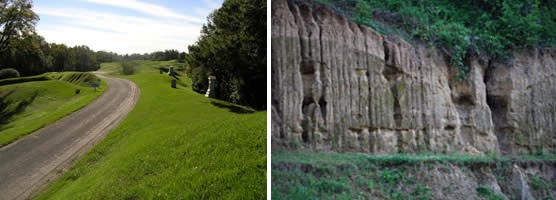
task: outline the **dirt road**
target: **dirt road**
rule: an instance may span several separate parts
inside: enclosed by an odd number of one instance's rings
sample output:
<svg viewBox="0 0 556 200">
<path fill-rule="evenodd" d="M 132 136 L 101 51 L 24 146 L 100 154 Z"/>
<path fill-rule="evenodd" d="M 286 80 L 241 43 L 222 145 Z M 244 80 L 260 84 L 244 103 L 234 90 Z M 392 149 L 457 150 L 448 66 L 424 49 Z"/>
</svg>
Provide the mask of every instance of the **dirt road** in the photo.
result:
<svg viewBox="0 0 556 200">
<path fill-rule="evenodd" d="M 33 192 L 42 187 L 48 182 L 59 176 L 64 169 L 70 167 L 73 160 L 88 150 L 118 124 L 122 121 L 125 116 L 132 110 L 139 97 L 139 90 L 135 84 L 127 80 L 100 76 L 108 82 L 109 88 L 97 99 L 82 109 L 62 119 L 57 122 L 20 139 L 13 143 L 0 149 L 0 200 L 17 199 L 25 199 Z"/>
</svg>

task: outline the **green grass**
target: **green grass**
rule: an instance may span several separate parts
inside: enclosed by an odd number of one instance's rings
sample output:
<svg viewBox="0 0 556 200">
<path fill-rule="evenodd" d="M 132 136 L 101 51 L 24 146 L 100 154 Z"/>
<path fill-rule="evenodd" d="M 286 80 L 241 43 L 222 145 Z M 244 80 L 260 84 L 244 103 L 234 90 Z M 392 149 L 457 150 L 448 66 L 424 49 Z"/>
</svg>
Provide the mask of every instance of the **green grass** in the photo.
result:
<svg viewBox="0 0 556 200">
<path fill-rule="evenodd" d="M 139 74 L 128 76 L 119 76 L 136 82 L 141 91 L 141 96 L 136 106 L 119 126 L 111 132 L 107 137 L 76 163 L 74 167 L 49 186 L 37 199 L 266 199 L 266 112 L 255 112 L 224 102 L 213 100 L 196 93 L 186 86 L 191 84 L 187 78 L 182 77 L 177 89 L 170 88 L 170 77 L 159 73 L 146 63 L 163 64 L 154 62 L 140 61 L 143 65 L 136 70 Z M 113 64 L 103 64 L 102 70 L 119 69 Z"/>
<path fill-rule="evenodd" d="M 427 170 L 434 169 L 449 173 L 457 165 L 464 174 L 474 173 L 473 170 L 481 170 L 488 167 L 496 176 L 507 177 L 512 173 L 511 166 L 516 162 L 535 162 L 556 163 L 556 156 L 552 155 L 536 156 L 522 155 L 524 156 L 502 157 L 496 156 L 442 155 L 424 153 L 412 155 L 406 154 L 380 155 L 356 154 L 346 154 L 327 152 L 279 151 L 272 153 L 272 199 L 431 199 L 435 185 L 425 178 Z M 498 195 L 494 193 L 487 187 L 477 187 L 477 195 L 490 199 L 499 199 Z M 552 185 L 547 185 L 543 179 L 533 176 L 531 180 L 534 187 L 547 191 L 551 191 Z M 448 192 L 451 186 L 446 185 Z"/>
<path fill-rule="evenodd" d="M 159 73 L 159 68 L 161 67 L 165 68 L 174 67 L 175 69 L 184 70 L 184 64 L 180 63 L 176 60 L 164 61 L 137 60 L 130 61 L 135 67 L 135 74 L 145 74 L 149 73 L 154 74 Z M 121 62 L 112 62 L 108 63 L 102 63 L 99 71 L 107 72 L 108 75 L 123 75 L 122 71 Z"/>
<path fill-rule="evenodd" d="M 272 163 L 292 163 L 315 164 L 324 162 L 327 163 L 338 164 L 361 163 L 366 163 L 370 162 L 385 165 L 413 164 L 418 163 L 447 163 L 470 164 L 486 164 L 496 162 L 503 163 L 519 161 L 522 162 L 528 162 L 543 161 L 556 162 L 556 155 L 549 155 L 549 154 L 541 156 L 526 155 L 514 156 L 497 156 L 493 155 L 485 156 L 476 156 L 461 154 L 449 154 L 451 155 L 425 153 L 417 154 L 400 154 L 380 155 L 358 154 L 344 154 L 329 152 L 314 152 L 292 151 L 280 151 L 272 154 Z"/>
<path fill-rule="evenodd" d="M 26 77 L 11 79 L 12 83 L 4 86 L 0 86 L 0 146 L 6 145 L 21 137 L 52 123 L 61 118 L 87 105 L 102 93 L 106 87 L 106 83 L 102 80 L 100 89 L 95 91 L 90 87 L 85 87 L 92 81 L 97 79 L 93 74 L 87 73 L 69 72 L 67 73 L 49 73 L 33 77 L 33 78 Z M 80 94 L 75 94 L 75 89 L 80 89 Z"/>
</svg>

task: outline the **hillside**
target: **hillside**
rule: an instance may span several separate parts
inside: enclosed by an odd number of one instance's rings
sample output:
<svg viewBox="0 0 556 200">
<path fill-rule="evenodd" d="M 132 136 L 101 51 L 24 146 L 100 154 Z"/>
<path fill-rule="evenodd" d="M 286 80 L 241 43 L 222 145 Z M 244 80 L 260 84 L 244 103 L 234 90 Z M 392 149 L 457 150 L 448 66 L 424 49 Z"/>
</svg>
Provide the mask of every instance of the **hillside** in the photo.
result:
<svg viewBox="0 0 556 200">
<path fill-rule="evenodd" d="M 8 144 L 17 139 L 51 123 L 87 105 L 97 97 L 102 94 L 106 87 L 106 83 L 101 80 L 100 88 L 95 91 L 90 85 L 98 79 L 94 74 L 77 72 L 66 72 L 62 73 L 48 73 L 31 77 L 25 77 L 0 80 L 0 147 Z M 75 94 L 76 89 L 80 90 L 80 94 Z"/>
<path fill-rule="evenodd" d="M 158 67 L 175 61 L 165 62 L 136 61 L 135 70 L 138 74 L 127 76 L 119 75 L 118 63 L 102 64 L 101 70 L 112 71 L 114 75 L 136 82 L 141 91 L 141 96 L 136 106 L 123 122 L 90 152 L 78 161 L 76 165 L 48 187 L 43 193 L 39 194 L 38 199 L 173 199 L 198 199 L 227 198 L 260 199 L 266 197 L 266 119 L 266 112 L 255 112 L 251 109 L 208 98 L 192 91 L 190 87 L 191 83 L 187 77 L 179 75 L 178 88 L 173 90 L 170 86 L 170 76 L 159 73 Z"/>
<path fill-rule="evenodd" d="M 503 24 L 496 18 L 480 21 L 470 14 L 452 16 L 433 27 L 440 19 L 431 17 L 429 21 L 409 21 L 420 27 L 431 27 L 432 45 L 413 35 L 406 35 L 413 30 L 399 25 L 414 16 L 427 16 L 430 9 L 456 9 L 455 14 L 472 10 L 460 6 L 474 3 L 481 7 L 486 1 L 381 1 L 327 1 L 323 4 L 314 1 L 272 0 L 272 114 L 272 148 L 273 152 L 272 169 L 272 184 L 279 198 L 304 199 L 308 197 L 401 199 L 416 198 L 421 195 L 411 196 L 415 182 L 421 185 L 415 193 L 426 192 L 425 199 L 541 199 L 554 196 L 556 189 L 551 183 L 556 182 L 553 160 L 542 160 L 544 156 L 553 157 L 556 152 L 556 72 L 556 50 L 549 48 L 551 35 L 545 36 L 547 42 L 537 41 L 528 46 L 508 38 L 500 39 L 511 45 L 503 48 L 505 58 L 483 54 L 490 49 L 472 49 L 464 45 L 463 66 L 454 61 L 452 48 L 461 48 L 451 43 L 437 44 L 442 34 L 454 33 L 454 38 L 471 38 L 454 31 L 441 29 L 452 26 L 473 33 L 481 28 L 475 26 L 486 21 Z M 459 155 L 471 156 L 470 160 L 483 160 L 485 155 L 492 158 L 479 165 L 459 165 Z M 364 11 L 369 11 L 370 21 L 388 29 L 362 23 L 356 17 Z M 501 4 L 524 5 L 512 1 L 488 1 L 494 4 Z M 371 180 L 382 185 L 377 188 L 365 189 Z M 396 162 L 373 162 L 384 160 L 381 156 L 392 156 Z M 329 159 L 355 158 L 332 164 Z M 529 155 L 539 160 L 532 162 L 523 161 Z M 434 155 L 435 159 L 422 158 L 421 154 Z M 402 15 L 398 10 L 415 12 Z M 509 156 L 511 161 L 499 163 L 498 159 L 507 160 Z M 320 156 L 327 154 L 338 155 L 332 157 Z M 310 164 L 304 161 L 319 160 Z M 518 35 L 525 38 L 534 35 Z"/>
</svg>

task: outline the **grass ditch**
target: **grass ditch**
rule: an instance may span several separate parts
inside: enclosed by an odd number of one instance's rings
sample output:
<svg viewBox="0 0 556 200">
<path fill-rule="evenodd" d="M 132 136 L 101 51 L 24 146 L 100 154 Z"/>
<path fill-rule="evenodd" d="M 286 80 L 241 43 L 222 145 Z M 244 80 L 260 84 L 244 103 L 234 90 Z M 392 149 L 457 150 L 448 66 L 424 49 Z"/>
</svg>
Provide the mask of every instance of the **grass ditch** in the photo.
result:
<svg viewBox="0 0 556 200">
<path fill-rule="evenodd" d="M 0 83 L 0 146 L 6 145 L 16 140 L 21 137 L 31 133 L 60 119 L 85 106 L 102 94 L 107 87 L 106 82 L 101 80 L 99 89 L 95 90 L 89 86 L 92 82 L 96 83 L 98 78 L 93 74 L 89 73 L 73 72 L 64 72 L 62 73 L 47 73 L 35 76 L 1 80 Z M 76 95 L 76 90 L 81 91 Z"/>
</svg>

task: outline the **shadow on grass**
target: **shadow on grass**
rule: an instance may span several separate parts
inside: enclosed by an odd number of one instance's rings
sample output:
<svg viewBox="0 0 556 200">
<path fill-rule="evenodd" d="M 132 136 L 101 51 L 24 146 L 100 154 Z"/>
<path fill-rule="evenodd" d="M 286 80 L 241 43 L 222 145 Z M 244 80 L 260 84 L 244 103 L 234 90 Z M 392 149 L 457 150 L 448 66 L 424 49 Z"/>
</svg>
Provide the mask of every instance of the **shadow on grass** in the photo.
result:
<svg viewBox="0 0 556 200">
<path fill-rule="evenodd" d="M 254 113 L 255 111 L 255 110 L 247 108 L 229 103 L 225 103 L 212 100 L 211 103 L 213 105 L 222 108 L 227 108 L 231 112 L 242 114 Z"/>
<path fill-rule="evenodd" d="M 168 74 L 169 68 L 163 67 L 158 67 L 160 74 Z M 180 78 L 178 77 L 182 76 L 182 75 L 178 73 L 178 72 L 174 70 L 172 74 L 170 76 L 177 80 L 180 80 Z"/>
<path fill-rule="evenodd" d="M 32 103 L 38 95 L 38 92 L 36 92 L 31 96 L 29 98 L 18 101 L 13 101 L 5 100 L 16 90 L 12 90 L 7 93 L 7 94 L 0 97 L 0 130 L 4 128 L 3 126 L 8 123 L 11 117 L 24 111 L 26 107 Z"/>
</svg>

